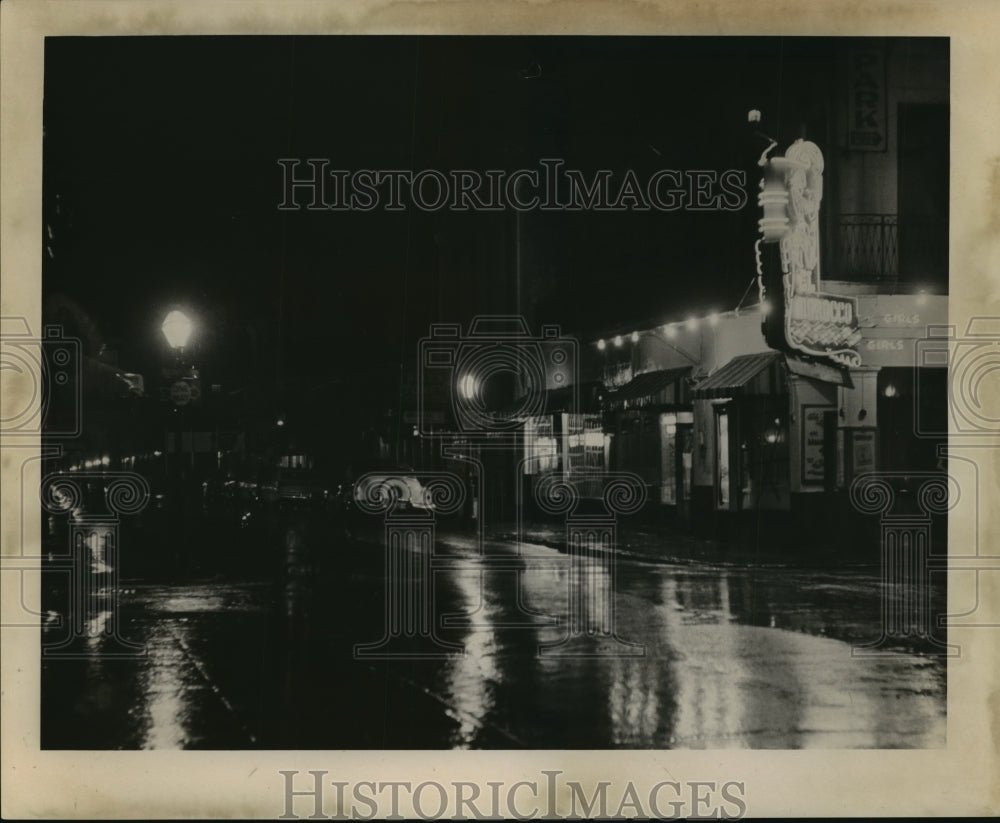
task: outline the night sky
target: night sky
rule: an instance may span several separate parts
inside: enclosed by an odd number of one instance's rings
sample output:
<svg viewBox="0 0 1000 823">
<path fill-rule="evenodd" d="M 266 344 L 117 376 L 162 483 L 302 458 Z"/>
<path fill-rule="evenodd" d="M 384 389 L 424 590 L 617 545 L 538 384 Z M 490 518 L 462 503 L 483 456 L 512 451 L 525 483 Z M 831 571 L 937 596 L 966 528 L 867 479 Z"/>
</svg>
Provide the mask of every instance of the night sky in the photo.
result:
<svg viewBox="0 0 1000 823">
<path fill-rule="evenodd" d="M 764 146 L 750 139 L 746 110 L 762 109 L 767 130 L 786 144 L 802 134 L 804 119 L 813 128 L 827 129 L 833 67 L 825 41 L 770 38 L 124 37 L 120 38 L 49 38 L 46 45 L 44 178 L 46 221 L 55 231 L 42 282 L 46 293 L 65 292 L 86 308 L 127 366 L 153 344 L 165 307 L 179 301 L 191 306 L 237 349 L 248 336 L 262 335 L 281 349 L 285 370 L 340 352 L 353 360 L 398 361 L 406 343 L 425 335 L 429 322 L 466 322 L 475 314 L 513 311 L 520 235 L 521 309 L 533 323 L 560 323 L 567 332 L 591 335 L 630 324 L 683 317 L 692 311 L 733 308 L 753 275 L 751 247 L 757 212 L 752 196 L 742 212 L 523 213 L 387 212 L 281 212 L 281 158 L 328 158 L 333 169 L 535 169 L 542 157 L 556 157 L 589 175 L 598 169 L 633 170 L 642 181 L 658 169 L 749 170 Z"/>
</svg>

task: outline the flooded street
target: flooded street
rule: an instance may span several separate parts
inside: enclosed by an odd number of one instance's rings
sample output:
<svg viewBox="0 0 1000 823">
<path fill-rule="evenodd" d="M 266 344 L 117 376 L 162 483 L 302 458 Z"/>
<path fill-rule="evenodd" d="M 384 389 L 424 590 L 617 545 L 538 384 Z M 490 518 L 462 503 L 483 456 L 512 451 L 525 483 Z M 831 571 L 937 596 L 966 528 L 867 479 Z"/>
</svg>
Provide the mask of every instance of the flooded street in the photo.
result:
<svg viewBox="0 0 1000 823">
<path fill-rule="evenodd" d="M 870 572 L 721 567 L 699 564 L 658 564 L 619 557 L 613 582 L 606 563 L 572 566 L 567 555 L 546 547 L 490 541 L 482 558 L 469 537 L 440 536 L 433 563 L 433 638 L 400 630 L 381 647 L 408 600 L 392 618 L 388 591 L 413 592 L 420 564 L 403 562 L 393 585 L 387 585 L 385 552 L 378 544 L 343 539 L 308 561 L 295 537 L 287 541 L 290 562 L 280 583 L 214 579 L 166 584 L 124 580 L 119 587 L 119 637 L 145 647 L 145 655 L 133 656 L 101 622 L 112 619 L 111 611 L 96 611 L 95 624 L 60 656 L 43 658 L 43 747 L 109 749 L 380 748 L 919 748 L 945 745 L 945 659 L 901 649 L 867 657 L 852 655 L 852 645 L 879 639 L 880 583 Z M 573 616 L 584 598 L 607 593 L 614 582 L 614 619 L 594 600 L 574 632 Z M 55 644 L 62 631 L 52 623 L 42 642 Z"/>
</svg>

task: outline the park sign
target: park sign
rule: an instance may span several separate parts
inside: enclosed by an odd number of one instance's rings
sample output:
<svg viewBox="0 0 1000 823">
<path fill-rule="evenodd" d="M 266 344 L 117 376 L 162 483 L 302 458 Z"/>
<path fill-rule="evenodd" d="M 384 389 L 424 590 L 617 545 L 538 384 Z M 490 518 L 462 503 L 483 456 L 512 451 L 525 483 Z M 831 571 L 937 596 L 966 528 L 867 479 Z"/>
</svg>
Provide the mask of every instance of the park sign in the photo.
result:
<svg viewBox="0 0 1000 823">
<path fill-rule="evenodd" d="M 859 366 L 862 361 L 856 349 L 861 339 L 856 301 L 853 297 L 828 294 L 820 291 L 820 255 L 819 214 L 822 197 L 824 160 L 820 149 L 812 142 L 797 139 L 786 151 L 784 157 L 762 158 L 763 174 L 758 202 L 764 212 L 758 226 L 761 235 L 756 244 L 757 270 L 761 303 L 771 309 L 764 314 L 763 328 L 766 341 L 773 349 L 790 350 L 846 366 Z"/>
</svg>

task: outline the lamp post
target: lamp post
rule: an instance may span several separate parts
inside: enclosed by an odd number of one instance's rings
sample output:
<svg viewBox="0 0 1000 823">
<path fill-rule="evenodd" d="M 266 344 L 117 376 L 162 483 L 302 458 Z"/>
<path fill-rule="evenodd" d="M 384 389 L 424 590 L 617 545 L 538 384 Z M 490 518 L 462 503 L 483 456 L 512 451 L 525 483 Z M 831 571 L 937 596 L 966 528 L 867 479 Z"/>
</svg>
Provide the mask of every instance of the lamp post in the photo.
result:
<svg viewBox="0 0 1000 823">
<path fill-rule="evenodd" d="M 196 329 L 194 321 L 182 309 L 173 308 L 166 315 L 159 327 L 171 353 L 161 372 L 167 389 L 165 399 L 167 410 L 165 425 L 164 467 L 169 511 L 168 526 L 166 530 L 169 547 L 167 555 L 179 573 L 185 576 L 190 569 L 191 559 L 189 548 L 193 537 L 191 519 L 197 511 L 194 490 L 195 452 L 193 424 L 188 407 L 200 398 L 199 373 L 184 355 Z"/>
<path fill-rule="evenodd" d="M 160 327 L 162 333 L 173 355 L 173 363 L 163 369 L 163 375 L 167 380 L 175 381 L 171 387 L 172 398 L 177 406 L 185 405 L 198 395 L 197 382 L 198 372 L 185 357 L 185 351 L 196 329 L 194 321 L 181 309 L 173 309 L 167 313 Z"/>
<path fill-rule="evenodd" d="M 177 412 L 197 400 L 200 395 L 197 370 L 185 360 L 185 351 L 195 331 L 195 322 L 183 311 L 175 307 L 167 313 L 161 324 L 160 329 L 173 355 L 172 361 L 163 367 L 162 373 L 168 387 L 168 403 L 174 407 L 167 434 L 173 441 L 167 448 L 168 453 L 179 453 L 182 448 L 180 443 L 184 427 L 181 420 L 177 418 Z M 194 462 L 193 443 L 190 458 L 192 466 Z M 173 462 L 168 456 L 168 463 Z"/>
</svg>

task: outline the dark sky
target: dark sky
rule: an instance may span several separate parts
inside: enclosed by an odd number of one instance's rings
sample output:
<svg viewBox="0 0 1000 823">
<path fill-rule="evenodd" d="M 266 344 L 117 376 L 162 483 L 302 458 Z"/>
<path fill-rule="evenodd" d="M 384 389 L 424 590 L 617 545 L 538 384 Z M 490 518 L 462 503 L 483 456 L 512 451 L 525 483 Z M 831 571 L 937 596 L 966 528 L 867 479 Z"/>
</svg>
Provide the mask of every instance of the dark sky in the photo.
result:
<svg viewBox="0 0 1000 823">
<path fill-rule="evenodd" d="M 466 321 L 475 314 L 513 310 L 520 235 L 521 307 L 535 323 L 556 322 L 578 334 L 735 305 L 752 276 L 753 199 L 742 212 L 525 213 L 457 214 L 447 212 L 281 213 L 281 157 L 326 158 L 341 169 L 535 169 L 541 157 L 557 157 L 589 174 L 600 168 L 635 171 L 641 181 L 659 169 L 750 169 L 762 146 L 751 142 L 745 116 L 750 107 L 763 109 L 768 130 L 785 142 L 799 136 L 803 119 L 827 129 L 832 66 L 828 41 L 749 38 L 124 37 L 120 38 L 48 38 L 46 45 L 45 118 L 45 205 L 56 236 L 43 287 L 66 292 L 81 302 L 124 353 L 148 343 L 168 303 L 185 300 L 220 328 L 279 323 L 284 350 L 335 351 L 389 361 L 433 321 Z"/>
</svg>

